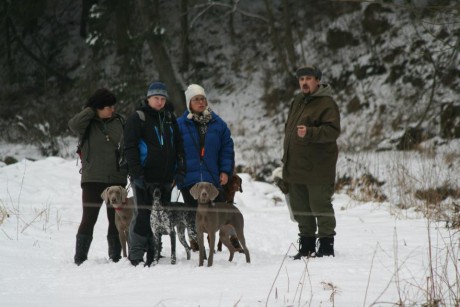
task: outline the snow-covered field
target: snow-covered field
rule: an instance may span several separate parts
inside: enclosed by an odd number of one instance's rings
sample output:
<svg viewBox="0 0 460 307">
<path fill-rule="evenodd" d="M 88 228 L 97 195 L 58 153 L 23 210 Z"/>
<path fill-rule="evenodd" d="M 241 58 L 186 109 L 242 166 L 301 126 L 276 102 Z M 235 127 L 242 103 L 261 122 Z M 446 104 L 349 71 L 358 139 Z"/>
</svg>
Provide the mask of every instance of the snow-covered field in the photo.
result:
<svg viewBox="0 0 460 307">
<path fill-rule="evenodd" d="M 81 194 L 78 169 L 74 159 L 50 157 L 32 161 L 24 159 L 14 165 L 0 165 L 0 304 L 7 307 L 32 306 L 312 306 L 387 306 L 391 305 L 420 306 L 433 297 L 441 299 L 443 306 L 455 306 L 460 296 L 458 265 L 458 232 L 444 228 L 445 224 L 428 221 L 412 209 L 399 214 L 391 203 L 357 202 L 342 194 L 336 194 L 333 201 L 337 218 L 336 257 L 330 257 L 293 261 L 285 256 L 296 252 L 297 226 L 290 220 L 284 197 L 276 187 L 270 184 L 254 181 L 246 174 L 240 174 L 243 179 L 243 193 L 237 193 L 235 201 L 245 217 L 245 232 L 252 263 L 246 264 L 243 254 L 235 255 L 234 262 L 228 262 L 228 251 L 216 254 L 213 267 L 198 267 L 198 254 L 193 252 L 191 260 L 187 261 L 184 249 L 178 244 L 178 261 L 176 265 L 169 264 L 169 239 L 163 238 L 163 257 L 158 265 L 149 268 L 132 266 L 125 258 L 115 264 L 108 261 L 106 237 L 107 225 L 105 210 L 101 210 L 88 260 L 78 267 L 73 263 L 75 236 L 81 217 Z M 23 155 L 35 155 L 31 152 Z"/>
</svg>

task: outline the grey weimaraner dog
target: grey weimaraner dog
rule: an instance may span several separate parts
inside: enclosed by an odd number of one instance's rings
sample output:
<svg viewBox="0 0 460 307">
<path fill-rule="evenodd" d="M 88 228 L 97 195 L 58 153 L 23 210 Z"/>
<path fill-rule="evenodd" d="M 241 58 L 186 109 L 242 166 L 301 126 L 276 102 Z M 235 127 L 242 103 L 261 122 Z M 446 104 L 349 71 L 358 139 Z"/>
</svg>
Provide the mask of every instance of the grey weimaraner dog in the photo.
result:
<svg viewBox="0 0 460 307">
<path fill-rule="evenodd" d="M 228 223 L 233 227 L 244 250 L 246 258 L 246 262 L 250 264 L 250 256 L 246 244 L 243 230 L 244 228 L 244 220 L 240 210 L 231 203 L 221 202 L 214 203 L 213 200 L 218 196 L 219 192 L 213 184 L 206 182 L 200 182 L 193 186 L 190 191 L 191 194 L 198 202 L 196 217 L 196 228 L 198 237 L 199 251 L 199 266 L 203 266 L 204 259 L 206 258 L 204 243 L 204 232 L 208 233 L 209 237 L 209 244 L 210 248 L 209 253 L 208 266 L 212 266 L 217 231 L 221 230 L 220 234 L 220 238 L 224 245 L 229 249 L 230 253 L 229 261 L 232 261 L 235 250 L 234 246 L 230 242 L 228 232 Z"/>
<path fill-rule="evenodd" d="M 114 208 L 116 213 L 115 216 L 115 224 L 119 233 L 119 237 L 122 248 L 123 253 L 123 257 L 127 257 L 127 252 L 129 233 L 129 228 L 133 213 L 133 201 L 132 197 L 128 198 L 127 195 L 128 194 L 125 188 L 120 186 L 111 186 L 104 190 L 100 197 L 109 205 L 112 205 Z"/>
</svg>

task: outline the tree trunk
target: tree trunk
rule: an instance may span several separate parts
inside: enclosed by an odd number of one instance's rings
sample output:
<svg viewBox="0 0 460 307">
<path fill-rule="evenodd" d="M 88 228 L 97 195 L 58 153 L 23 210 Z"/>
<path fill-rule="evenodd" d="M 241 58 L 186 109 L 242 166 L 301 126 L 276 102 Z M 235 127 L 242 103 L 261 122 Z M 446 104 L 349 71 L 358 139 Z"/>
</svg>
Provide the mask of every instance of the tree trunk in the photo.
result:
<svg viewBox="0 0 460 307">
<path fill-rule="evenodd" d="M 181 0 L 181 6 L 180 4 L 181 12 L 181 23 L 182 35 L 181 42 L 182 50 L 182 54 L 180 70 L 181 72 L 185 72 L 188 71 L 190 60 L 189 46 L 188 23 L 188 1 L 186 0 Z"/>
<path fill-rule="evenodd" d="M 270 0 L 264 0 L 265 5 L 267 12 L 270 33 L 273 46 L 275 49 L 277 54 L 278 62 L 281 66 L 281 72 L 287 74 L 285 75 L 290 75 L 290 70 L 288 67 L 286 59 L 284 52 L 283 43 L 284 43 L 280 38 L 278 32 L 276 28 L 275 19 L 271 5 Z"/>
<path fill-rule="evenodd" d="M 82 0 L 82 8 L 80 22 L 80 35 L 82 38 L 86 38 L 87 36 L 87 25 L 89 13 L 91 7 L 95 2 L 95 0 Z"/>
<path fill-rule="evenodd" d="M 128 32 L 131 21 L 130 19 L 131 13 L 130 15 L 131 4 L 127 1 L 122 0 L 120 1 L 114 1 L 113 3 L 115 6 L 115 13 L 116 19 L 115 17 L 116 33 L 115 31 L 117 46 L 117 54 L 122 56 L 128 53 L 130 46 L 130 39 L 128 35 Z"/>
<path fill-rule="evenodd" d="M 169 101 L 173 105 L 176 115 L 179 116 L 186 110 L 185 100 L 185 96 L 181 85 L 175 74 L 174 68 L 164 43 L 163 37 L 162 28 L 159 24 L 158 16 L 161 16 L 159 8 L 154 12 L 152 17 L 152 9 L 149 9 L 148 0 L 139 0 L 139 7 L 145 31 L 144 34 L 144 38 L 146 41 L 152 54 L 154 63 L 158 71 L 160 80 L 165 83 L 168 89 Z M 158 5 L 157 1 L 154 3 Z"/>
<path fill-rule="evenodd" d="M 293 70 L 297 68 L 296 57 L 296 55 L 294 47 L 294 43 L 291 24 L 292 15 L 291 15 L 289 7 L 289 0 L 283 0 L 283 15 L 285 27 L 285 36 L 284 34 L 285 46 L 287 55 L 289 62 L 289 68 Z"/>
</svg>

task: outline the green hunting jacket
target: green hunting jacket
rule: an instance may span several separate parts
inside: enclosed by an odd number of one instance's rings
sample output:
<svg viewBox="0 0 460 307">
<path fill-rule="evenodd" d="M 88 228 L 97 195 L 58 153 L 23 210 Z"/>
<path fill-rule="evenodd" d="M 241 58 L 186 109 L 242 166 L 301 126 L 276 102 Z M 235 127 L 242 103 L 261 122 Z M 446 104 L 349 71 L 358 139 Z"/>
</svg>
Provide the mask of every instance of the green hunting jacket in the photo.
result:
<svg viewBox="0 0 460 307">
<path fill-rule="evenodd" d="M 115 113 L 110 119 L 100 119 L 94 109 L 87 107 L 70 119 L 68 123 L 70 130 L 76 134 L 80 140 L 84 138 L 81 150 L 81 160 L 82 166 L 81 175 L 81 183 L 91 182 L 96 183 L 115 183 L 119 184 L 123 182 L 126 186 L 127 178 L 127 170 L 119 167 L 118 162 L 119 157 L 118 148 L 119 143 L 123 134 L 124 124 L 124 120 L 120 115 Z M 89 129 L 86 134 L 87 127 Z"/>
<path fill-rule="evenodd" d="M 329 85 L 321 84 L 317 91 L 310 95 L 306 95 L 302 93 L 296 95 L 292 101 L 285 126 L 284 153 L 282 158 L 283 164 L 283 178 L 287 183 L 310 184 L 335 184 L 336 166 L 338 155 L 338 149 L 336 141 L 340 134 L 340 113 L 337 105 L 331 96 L 332 91 Z M 307 125 L 307 135 L 303 138 L 297 137 L 297 125 Z"/>
</svg>

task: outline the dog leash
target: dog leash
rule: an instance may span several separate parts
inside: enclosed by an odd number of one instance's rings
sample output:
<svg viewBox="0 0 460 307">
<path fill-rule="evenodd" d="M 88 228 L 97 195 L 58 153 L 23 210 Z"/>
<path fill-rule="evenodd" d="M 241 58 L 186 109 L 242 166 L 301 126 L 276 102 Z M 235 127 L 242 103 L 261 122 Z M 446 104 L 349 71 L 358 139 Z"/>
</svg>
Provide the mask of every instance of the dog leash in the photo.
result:
<svg viewBox="0 0 460 307">
<path fill-rule="evenodd" d="M 131 188 L 131 182 L 132 181 L 128 180 L 128 185 L 127 183 L 126 189 L 127 193 L 129 193 Z"/>
<path fill-rule="evenodd" d="M 220 184 L 220 181 L 217 177 L 217 180 L 209 168 L 207 164 L 204 159 L 204 155 L 200 162 L 201 164 L 202 162 L 210 175 L 213 181 L 216 182 L 216 186 L 217 186 L 219 191 L 222 191 L 222 187 Z M 187 123 L 185 123 L 196 150 L 198 150 L 201 158 L 201 153 L 199 144 L 197 142 L 193 136 L 193 134 L 190 127 Z M 200 171 L 201 181 L 203 181 L 203 173 L 201 172 Z M 198 136 L 200 136 L 200 131 L 198 131 Z"/>
</svg>

